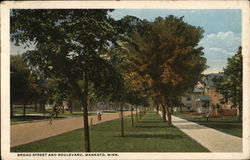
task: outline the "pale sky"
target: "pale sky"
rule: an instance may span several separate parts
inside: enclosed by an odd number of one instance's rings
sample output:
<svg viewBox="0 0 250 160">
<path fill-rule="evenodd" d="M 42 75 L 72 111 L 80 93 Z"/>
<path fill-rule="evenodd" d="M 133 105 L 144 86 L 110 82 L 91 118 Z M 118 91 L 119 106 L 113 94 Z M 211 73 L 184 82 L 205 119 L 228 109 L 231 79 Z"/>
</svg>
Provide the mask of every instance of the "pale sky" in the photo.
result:
<svg viewBox="0 0 250 160">
<path fill-rule="evenodd" d="M 135 16 L 141 19 L 146 19 L 151 21 L 160 16 L 165 17 L 169 15 L 174 15 L 178 17 L 184 16 L 184 21 L 192 25 L 201 27 L 205 30 L 204 37 L 201 41 L 199 45 L 204 47 L 204 52 L 207 59 L 207 65 L 210 67 L 204 73 L 213 73 L 221 71 L 226 65 L 227 59 L 235 54 L 238 48 L 241 44 L 241 30 L 242 26 L 241 17 L 241 10 L 231 9 L 224 10 L 220 9 L 208 10 L 193 10 L 159 9 L 119 9 L 110 13 L 111 16 L 116 19 L 120 19 L 126 15 L 130 15 Z M 21 46 L 17 47 L 11 42 L 11 54 L 23 53 L 26 49 Z"/>
</svg>

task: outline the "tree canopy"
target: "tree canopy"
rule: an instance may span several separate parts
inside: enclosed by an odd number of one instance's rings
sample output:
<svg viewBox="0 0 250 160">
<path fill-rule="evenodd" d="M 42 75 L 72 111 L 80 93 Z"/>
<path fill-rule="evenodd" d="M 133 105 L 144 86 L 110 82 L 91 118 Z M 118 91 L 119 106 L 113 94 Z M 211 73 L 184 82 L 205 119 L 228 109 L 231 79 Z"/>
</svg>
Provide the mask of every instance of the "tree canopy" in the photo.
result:
<svg viewBox="0 0 250 160">
<path fill-rule="evenodd" d="M 214 79 L 215 82 L 217 87 L 217 91 L 222 94 L 225 98 L 225 101 L 231 100 L 233 102 L 233 106 L 231 107 L 239 107 L 239 113 L 240 111 L 239 118 L 241 121 L 242 111 L 242 104 L 243 90 L 242 86 L 243 76 L 243 68 L 242 51 L 241 53 L 242 49 L 243 48 L 239 47 L 237 53 L 233 56 L 230 58 L 228 58 L 227 66 L 223 69 L 223 76 L 217 77 L 219 78 Z"/>
<path fill-rule="evenodd" d="M 165 18 L 158 17 L 152 22 L 146 21 L 146 20 L 134 22 L 134 18 L 131 23 L 135 25 L 135 29 L 130 32 L 130 36 L 132 40 L 129 46 L 130 51 L 134 54 L 132 57 L 134 63 L 137 69 L 137 73 L 141 76 L 141 79 L 153 96 L 161 96 L 163 106 L 167 103 L 169 105 L 174 104 L 170 99 L 175 99 L 186 91 L 194 86 L 201 77 L 201 73 L 206 69 L 206 60 L 203 56 L 202 47 L 197 46 L 203 35 L 203 28 L 193 26 L 188 24 L 183 21 L 183 17 L 179 18 L 173 16 L 169 16 Z"/>
<path fill-rule="evenodd" d="M 36 99 L 37 99 L 40 94 L 41 94 L 41 90 L 38 83 L 38 78 L 36 74 L 33 74 L 22 55 L 11 55 L 10 60 L 10 80 L 11 86 L 10 84 L 11 100 L 11 116 L 13 116 L 13 102 L 26 105 L 26 104 L 30 103 Z M 25 116 L 25 111 L 24 114 Z"/>
<path fill-rule="evenodd" d="M 178 105 L 178 97 L 190 88 L 194 86 L 199 79 L 202 71 L 206 68 L 206 60 L 203 56 L 202 47 L 197 46 L 203 35 L 203 28 L 192 26 L 183 21 L 183 17 L 179 18 L 173 16 L 169 16 L 165 18 L 158 17 L 153 21 L 141 20 L 137 17 L 127 16 L 119 20 L 115 20 L 107 14 L 113 10 L 105 9 L 50 9 L 46 10 L 38 9 L 33 10 L 17 9 L 11 10 L 11 40 L 17 44 L 25 44 L 28 48 L 30 44 L 35 44 L 35 49 L 28 51 L 23 55 L 29 68 L 37 72 L 52 86 L 48 91 L 54 101 L 61 103 L 62 99 L 73 96 L 79 100 L 84 110 L 84 123 L 85 151 L 90 151 L 89 133 L 88 124 L 88 107 L 89 97 L 93 92 L 95 98 L 104 99 L 122 104 L 129 103 L 133 105 L 137 105 L 148 106 L 151 97 L 160 101 L 163 110 L 167 110 L 168 116 L 171 119 L 171 113 L 170 108 L 174 105 Z"/>
<path fill-rule="evenodd" d="M 30 43 L 35 43 L 35 50 L 29 51 L 25 53 L 26 59 L 33 68 L 38 68 L 47 78 L 63 78 L 67 80 L 71 86 L 77 93 L 79 100 L 81 100 L 84 109 L 85 143 L 85 150 L 90 151 L 87 114 L 88 90 L 89 83 L 93 83 L 94 88 L 99 92 L 105 95 L 116 91 L 120 88 L 120 75 L 105 58 L 108 50 L 111 45 L 117 45 L 117 41 L 119 36 L 118 28 L 112 18 L 108 16 L 108 12 L 113 11 L 104 9 L 96 10 L 91 9 L 79 10 L 62 10 L 58 9 L 52 10 L 42 10 L 12 10 L 11 19 L 11 39 L 17 43 L 15 44 L 26 44 L 28 47 Z M 83 86 L 79 85 L 78 81 L 83 81 Z"/>
</svg>

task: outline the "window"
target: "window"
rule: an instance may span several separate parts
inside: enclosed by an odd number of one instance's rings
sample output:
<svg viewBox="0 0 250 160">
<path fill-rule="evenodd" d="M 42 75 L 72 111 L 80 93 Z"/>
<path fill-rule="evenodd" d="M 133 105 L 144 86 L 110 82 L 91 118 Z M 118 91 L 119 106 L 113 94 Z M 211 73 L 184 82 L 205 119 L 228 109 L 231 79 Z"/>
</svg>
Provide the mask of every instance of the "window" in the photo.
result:
<svg viewBox="0 0 250 160">
<path fill-rule="evenodd" d="M 202 107 L 209 107 L 209 101 L 202 101 Z"/>
<path fill-rule="evenodd" d="M 188 104 L 186 105 L 188 109 L 191 109 L 192 105 L 190 104 Z"/>
<path fill-rule="evenodd" d="M 186 96 L 186 100 L 188 101 L 191 101 L 191 96 Z"/>
</svg>

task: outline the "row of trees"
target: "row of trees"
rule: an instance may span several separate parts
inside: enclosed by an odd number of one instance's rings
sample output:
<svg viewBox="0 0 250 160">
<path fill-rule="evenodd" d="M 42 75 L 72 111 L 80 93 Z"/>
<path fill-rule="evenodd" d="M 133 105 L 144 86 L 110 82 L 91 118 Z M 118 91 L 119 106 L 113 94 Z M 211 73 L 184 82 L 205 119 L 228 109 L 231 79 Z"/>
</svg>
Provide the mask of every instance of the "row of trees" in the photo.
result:
<svg viewBox="0 0 250 160">
<path fill-rule="evenodd" d="M 62 101 L 65 97 L 74 98 L 80 101 L 84 111 L 83 117 L 84 121 L 84 137 L 85 151 L 89 153 L 90 147 L 88 121 L 88 102 L 92 99 L 99 99 L 100 101 L 111 102 L 120 107 L 121 111 L 121 135 L 124 136 L 123 115 L 123 106 L 126 104 L 137 106 L 148 106 L 151 100 L 157 105 L 161 105 L 163 113 L 163 118 L 166 122 L 166 112 L 169 125 L 172 125 L 171 118 L 171 108 L 179 103 L 179 97 L 187 90 L 193 87 L 200 77 L 201 73 L 206 67 L 206 60 L 203 56 L 202 47 L 198 47 L 198 43 L 202 37 L 204 31 L 199 27 L 195 27 L 188 24 L 183 21 L 183 17 L 179 18 L 172 16 L 164 18 L 159 17 L 152 22 L 145 20 L 141 20 L 132 16 L 127 16 L 119 20 L 115 20 L 108 15 L 113 10 L 95 10 L 91 9 L 77 10 L 58 10 L 12 10 L 11 15 L 11 39 L 17 44 L 24 44 L 28 46 L 35 43 L 35 49 L 22 54 L 26 63 L 33 72 L 47 80 L 51 80 L 57 84 L 51 92 L 55 105 L 60 106 Z"/>
<path fill-rule="evenodd" d="M 112 52 L 112 48 L 122 51 L 121 45 L 118 43 L 124 40 L 125 31 L 122 27 L 122 23 L 111 18 L 107 13 L 113 10 L 12 10 L 11 17 L 11 36 L 13 41 L 17 44 L 24 44 L 28 47 L 30 43 L 35 43 L 35 50 L 27 51 L 23 56 L 29 67 L 46 80 L 56 80 L 60 84 L 51 92 L 55 91 L 54 101 L 56 106 L 60 106 L 61 100 L 65 92 L 70 91 L 67 95 L 71 95 L 80 101 L 84 111 L 84 128 L 85 150 L 86 152 L 90 151 L 88 120 L 88 103 L 89 95 L 94 92 L 94 96 L 103 99 L 111 101 L 121 106 L 121 113 L 123 110 L 122 106 L 126 101 L 126 99 L 134 104 L 138 104 L 146 101 L 135 100 L 138 94 L 134 91 L 125 90 L 134 87 L 129 87 L 124 83 L 125 75 L 129 75 L 121 66 L 118 66 L 119 62 L 125 60 L 119 55 L 119 52 Z M 60 90 L 60 86 L 67 86 L 67 87 Z M 142 95 L 139 99 L 143 99 Z"/>
<path fill-rule="evenodd" d="M 36 74 L 32 73 L 32 72 L 29 67 L 25 62 L 22 56 L 20 55 L 11 55 L 10 60 L 10 80 L 11 86 L 10 84 L 11 98 L 10 96 L 11 100 L 10 99 L 11 105 L 11 118 L 13 115 L 13 105 L 14 101 L 16 103 L 23 104 L 23 114 L 25 117 L 25 112 L 26 106 L 27 104 L 34 103 L 35 105 L 35 109 L 37 109 L 37 104 L 43 104 L 45 100 L 44 101 L 45 95 L 42 94 L 44 94 L 42 81 L 38 78 Z"/>
<path fill-rule="evenodd" d="M 39 106 L 39 112 L 45 112 L 45 104 L 61 104 L 59 105 L 55 105 L 53 108 L 54 111 L 59 111 L 61 108 L 63 113 L 64 109 L 62 104 L 63 100 L 67 100 L 69 104 L 71 99 L 72 99 L 70 90 L 68 86 L 65 82 L 60 79 L 46 79 L 43 77 L 28 65 L 25 59 L 25 55 L 11 55 L 10 60 L 10 70 L 11 74 L 10 76 L 11 82 L 10 80 L 11 86 L 10 84 L 11 92 L 11 117 L 13 117 L 13 104 L 23 104 L 23 117 L 26 113 L 26 104 L 34 104 L 34 111 L 38 111 L 38 104 Z"/>
<path fill-rule="evenodd" d="M 223 76 L 218 77 L 214 79 L 214 83 L 215 82 L 217 87 L 217 91 L 224 96 L 224 103 L 229 101 L 230 100 L 233 104 L 232 108 L 233 107 L 238 107 L 239 111 L 239 120 L 242 120 L 242 112 L 243 90 L 242 86 L 243 76 L 243 68 L 242 49 L 240 46 L 236 54 L 230 58 L 228 58 L 227 66 L 223 69 Z"/>
<path fill-rule="evenodd" d="M 133 63 L 136 73 L 147 92 L 152 98 L 158 109 L 160 104 L 163 115 L 163 120 L 166 121 L 166 113 L 168 118 L 168 123 L 171 127 L 172 123 L 171 116 L 173 107 L 180 105 L 180 97 L 188 90 L 194 86 L 201 77 L 201 73 L 206 69 L 206 60 L 203 56 L 202 47 L 198 47 L 199 42 L 203 36 L 203 28 L 193 26 L 188 24 L 183 21 L 183 17 L 179 18 L 172 16 L 164 18 L 158 17 L 152 22 L 144 20 L 142 21 L 132 17 L 126 17 L 130 19 L 130 27 L 132 28 L 129 34 L 132 42 L 127 45 L 131 54 L 130 58 Z"/>
</svg>

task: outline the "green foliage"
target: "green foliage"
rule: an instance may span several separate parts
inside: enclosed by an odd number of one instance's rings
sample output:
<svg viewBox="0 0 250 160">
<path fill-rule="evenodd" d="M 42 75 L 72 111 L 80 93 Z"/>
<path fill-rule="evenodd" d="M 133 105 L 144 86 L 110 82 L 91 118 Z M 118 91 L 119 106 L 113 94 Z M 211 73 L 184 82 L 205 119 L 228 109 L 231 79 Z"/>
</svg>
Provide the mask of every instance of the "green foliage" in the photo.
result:
<svg viewBox="0 0 250 160">
<path fill-rule="evenodd" d="M 94 84 L 94 88 L 100 92 L 108 91 L 105 93 L 113 92 L 112 88 L 118 89 L 119 76 L 108 62 L 103 57 L 107 52 L 110 45 L 115 45 L 119 34 L 115 27 L 115 21 L 106 15 L 110 10 L 87 10 L 12 10 L 11 25 L 12 40 L 18 44 L 23 43 L 28 45 L 29 41 L 36 44 L 36 50 L 26 52 L 25 55 L 30 65 L 38 67 L 45 76 L 51 78 L 66 78 L 69 82 L 82 80 L 84 76 Z M 76 87 L 76 84 L 72 85 Z M 113 83 L 112 81 L 117 81 Z"/>
<path fill-rule="evenodd" d="M 120 137 L 120 130 L 119 132 L 120 120 L 114 120 L 96 125 L 90 128 L 91 134 L 92 151 L 95 152 L 209 152 L 208 150 L 175 127 L 167 127 L 166 123 L 162 122 L 159 116 L 152 112 L 147 114 L 143 117 L 141 121 L 135 123 L 135 127 L 131 127 L 130 123 L 131 123 L 130 117 L 123 118 L 126 128 L 127 133 L 125 137 Z M 85 151 L 82 148 L 83 143 L 82 128 L 74 131 L 62 134 L 45 139 L 11 148 L 11 152 L 81 152 Z"/>
<path fill-rule="evenodd" d="M 186 91 L 194 86 L 201 77 L 201 73 L 206 69 L 206 60 L 203 55 L 203 48 L 197 46 L 203 35 L 203 29 L 199 27 L 195 27 L 184 22 L 183 17 L 179 18 L 173 16 L 169 16 L 165 18 L 158 17 L 152 23 L 145 20 L 141 21 L 131 20 L 131 24 L 133 24 L 135 29 L 130 32 L 131 42 L 128 47 L 133 56 L 130 56 L 136 67 L 138 75 L 141 75 L 144 86 L 148 89 L 152 96 L 160 96 L 168 97 L 168 101 L 175 100 L 170 104 L 176 104 L 176 99 Z"/>
<path fill-rule="evenodd" d="M 226 67 L 223 69 L 224 73 L 224 75 L 220 77 L 215 78 L 214 81 L 215 82 L 217 87 L 217 91 L 223 95 L 225 99 L 225 101 L 231 100 L 233 102 L 233 106 L 231 107 L 235 107 L 239 106 L 240 114 L 242 110 L 242 104 L 243 90 L 242 86 L 243 76 L 243 70 L 242 55 L 241 51 L 242 49 L 240 46 L 237 52 L 233 57 L 229 58 L 228 57 L 228 62 Z M 241 118 L 241 113 L 240 115 L 240 120 Z"/>
<path fill-rule="evenodd" d="M 19 103 L 28 104 L 26 103 L 30 102 L 41 92 L 37 82 L 37 78 L 36 75 L 32 74 L 31 71 L 25 61 L 21 55 L 11 55 L 10 60 L 10 74 L 11 72 L 10 78 L 11 98 L 12 102 Z"/>
<path fill-rule="evenodd" d="M 138 106 L 139 105 L 145 106 L 148 105 L 148 99 L 147 94 L 143 93 L 144 89 L 141 85 L 141 84 L 140 80 L 136 74 L 136 70 L 135 66 L 128 56 L 130 56 L 130 52 L 128 51 L 126 47 L 126 42 L 130 40 L 128 39 L 125 41 L 120 42 L 120 46 L 118 47 L 111 47 L 109 51 L 110 56 L 109 60 L 114 67 L 121 75 L 122 81 L 123 83 L 122 88 L 119 92 L 113 93 L 115 94 L 113 98 L 123 103 L 129 103 L 129 104 Z M 124 23 L 126 22 L 127 24 L 126 20 Z"/>
<path fill-rule="evenodd" d="M 117 41 L 118 41 L 122 31 L 116 23 L 107 13 L 113 10 L 99 9 L 73 9 L 69 10 L 65 9 L 47 10 L 38 9 L 34 10 L 25 10 L 20 9 L 16 10 L 12 10 L 10 21 L 11 25 L 11 40 L 16 42 L 16 44 L 25 44 L 28 46 L 29 41 L 36 45 L 34 50 L 25 52 L 25 56 L 32 68 L 38 68 L 46 78 L 55 79 L 62 79 L 64 84 L 66 81 L 74 91 L 77 98 L 82 104 L 84 111 L 84 123 L 85 147 L 86 151 L 90 151 L 88 124 L 88 113 L 87 104 L 88 106 L 89 84 L 91 83 L 97 95 L 108 95 L 122 89 L 122 79 L 120 75 L 109 61 L 106 60 L 108 50 L 111 46 L 118 45 Z M 65 88 L 63 88 L 63 92 L 59 92 L 54 98 L 57 104 L 62 99 Z M 60 85 L 55 85 L 57 92 L 60 90 Z"/>
</svg>

